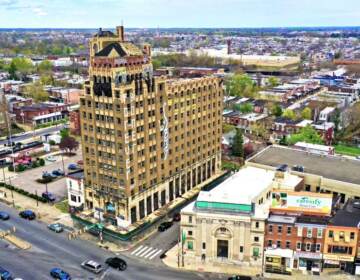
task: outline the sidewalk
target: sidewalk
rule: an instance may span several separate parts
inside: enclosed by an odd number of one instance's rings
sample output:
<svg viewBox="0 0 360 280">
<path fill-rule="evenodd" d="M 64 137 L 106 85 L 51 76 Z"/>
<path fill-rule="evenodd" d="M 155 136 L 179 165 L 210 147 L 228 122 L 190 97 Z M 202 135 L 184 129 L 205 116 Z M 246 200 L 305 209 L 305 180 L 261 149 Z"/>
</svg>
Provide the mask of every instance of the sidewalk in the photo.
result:
<svg viewBox="0 0 360 280">
<path fill-rule="evenodd" d="M 12 206 L 14 200 L 15 208 L 21 211 L 21 210 L 28 209 L 33 210 L 37 214 L 37 218 L 42 221 L 48 224 L 51 223 L 58 222 L 63 224 L 69 227 L 73 227 L 73 222 L 69 214 L 65 214 L 59 210 L 54 206 L 46 203 L 38 202 L 38 207 L 35 199 L 29 198 L 18 193 L 13 191 L 12 194 L 10 190 L 3 188 L 0 190 L 4 190 L 6 194 L 6 198 L 1 198 L 0 202 L 1 201 L 6 203 L 10 206 Z M 12 197 L 13 193 L 13 199 Z"/>
<path fill-rule="evenodd" d="M 261 268 L 257 266 L 251 266 L 246 263 L 233 265 L 224 263 L 216 262 L 204 262 L 194 261 L 194 257 L 185 257 L 184 262 L 185 267 L 178 267 L 178 244 L 166 252 L 166 258 L 163 259 L 163 263 L 168 266 L 175 269 L 194 271 L 201 272 L 207 272 L 223 274 L 235 275 L 239 274 L 253 276 L 257 275 L 261 273 Z M 180 262 L 181 265 L 181 259 Z"/>
<path fill-rule="evenodd" d="M 178 244 L 166 252 L 166 258 L 162 259 L 164 264 L 174 269 L 202 272 L 206 272 L 233 275 L 240 275 L 257 276 L 261 275 L 261 268 L 258 266 L 252 266 L 246 263 L 240 264 L 229 264 L 217 262 L 209 262 L 205 263 L 200 261 L 195 261 L 193 257 L 185 256 L 184 263 L 185 267 L 181 267 L 181 258 L 180 261 L 180 268 L 178 265 Z M 256 279 L 263 279 L 302 280 L 316 279 L 317 280 L 359 280 L 360 276 L 350 275 L 338 270 L 325 269 L 319 276 L 312 275 L 311 273 L 306 271 L 304 272 L 297 270 L 293 270 L 291 275 L 286 275 L 269 273 L 265 273 L 263 277 L 256 277 Z"/>
</svg>

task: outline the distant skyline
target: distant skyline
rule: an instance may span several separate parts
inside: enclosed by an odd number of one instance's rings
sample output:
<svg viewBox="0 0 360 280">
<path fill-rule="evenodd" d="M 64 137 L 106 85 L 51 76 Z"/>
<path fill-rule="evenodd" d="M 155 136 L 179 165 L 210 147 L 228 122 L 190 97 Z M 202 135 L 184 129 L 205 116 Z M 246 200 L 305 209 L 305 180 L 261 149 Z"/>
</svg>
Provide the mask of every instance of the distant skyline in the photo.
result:
<svg viewBox="0 0 360 280">
<path fill-rule="evenodd" d="M 0 0 L 0 28 L 111 28 L 122 23 L 127 27 L 152 28 L 190 27 L 197 28 L 233 28 L 256 27 L 294 27 L 333 26 L 360 26 L 360 0 L 253 0 L 109 0 Z"/>
</svg>

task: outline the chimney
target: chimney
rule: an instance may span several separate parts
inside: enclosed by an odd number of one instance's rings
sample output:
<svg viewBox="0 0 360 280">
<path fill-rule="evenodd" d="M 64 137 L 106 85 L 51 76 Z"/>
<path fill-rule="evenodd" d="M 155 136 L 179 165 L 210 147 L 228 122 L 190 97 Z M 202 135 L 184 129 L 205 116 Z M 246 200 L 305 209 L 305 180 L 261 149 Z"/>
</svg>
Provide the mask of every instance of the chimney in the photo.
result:
<svg viewBox="0 0 360 280">
<path fill-rule="evenodd" d="M 121 26 L 117 26 L 116 29 L 117 35 L 120 41 L 124 41 L 124 27 L 122 24 Z"/>
</svg>

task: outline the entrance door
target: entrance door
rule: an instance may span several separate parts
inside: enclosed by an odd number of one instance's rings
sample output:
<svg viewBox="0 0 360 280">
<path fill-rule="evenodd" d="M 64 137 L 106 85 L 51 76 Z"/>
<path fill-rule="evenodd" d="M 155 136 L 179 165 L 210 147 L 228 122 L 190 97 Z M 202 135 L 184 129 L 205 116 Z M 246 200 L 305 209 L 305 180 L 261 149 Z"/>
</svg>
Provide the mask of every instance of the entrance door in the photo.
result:
<svg viewBox="0 0 360 280">
<path fill-rule="evenodd" d="M 307 260 L 306 266 L 306 270 L 309 271 L 311 271 L 313 262 L 311 260 Z"/>
<path fill-rule="evenodd" d="M 217 257 L 224 258 L 228 258 L 228 240 L 217 240 Z"/>
</svg>

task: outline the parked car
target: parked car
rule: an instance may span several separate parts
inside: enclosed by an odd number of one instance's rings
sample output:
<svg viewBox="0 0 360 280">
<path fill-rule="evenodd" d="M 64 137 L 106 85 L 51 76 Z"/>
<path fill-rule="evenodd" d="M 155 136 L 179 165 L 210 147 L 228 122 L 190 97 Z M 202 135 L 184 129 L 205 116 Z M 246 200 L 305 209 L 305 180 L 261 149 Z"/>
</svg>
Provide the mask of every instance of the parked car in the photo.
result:
<svg viewBox="0 0 360 280">
<path fill-rule="evenodd" d="M 85 260 L 87 261 L 84 261 L 81 265 L 83 268 L 97 274 L 100 273 L 103 269 L 103 267 L 98 263 L 94 261 L 90 260 Z"/>
<path fill-rule="evenodd" d="M 72 163 L 68 165 L 68 169 L 71 170 L 75 170 L 79 169 L 78 165 L 74 163 Z"/>
<path fill-rule="evenodd" d="M 3 280 L 13 280 L 13 278 L 10 272 L 5 269 L 1 267 L 0 268 L 0 279 Z"/>
<path fill-rule="evenodd" d="M 59 268 L 54 268 L 50 271 L 50 275 L 55 279 L 64 280 L 71 280 L 71 279 L 70 275 L 66 272 Z"/>
<path fill-rule="evenodd" d="M 181 215 L 178 211 L 177 213 L 174 213 L 173 218 L 173 222 L 179 222 L 181 219 Z"/>
<path fill-rule="evenodd" d="M 234 276 L 229 277 L 228 280 L 250 280 L 253 279 L 249 276 L 238 275 L 234 275 Z"/>
<path fill-rule="evenodd" d="M 59 233 L 63 231 L 64 229 L 62 225 L 58 223 L 52 223 L 54 224 L 50 224 L 49 223 L 48 228 L 51 230 L 57 233 Z"/>
<path fill-rule="evenodd" d="M 47 156 L 45 159 L 50 162 L 55 162 L 57 159 L 57 157 L 50 155 L 51 156 Z"/>
<path fill-rule="evenodd" d="M 10 216 L 7 212 L 3 211 L 0 211 L 0 220 L 7 220 L 11 217 Z"/>
<path fill-rule="evenodd" d="M 42 175 L 43 180 L 44 179 L 49 178 L 57 178 L 57 176 L 53 175 L 53 174 L 46 171 L 44 171 Z"/>
<path fill-rule="evenodd" d="M 54 202 L 56 200 L 56 196 L 54 194 L 50 192 L 43 192 L 42 195 L 43 198 L 49 200 L 47 201 Z"/>
<path fill-rule="evenodd" d="M 173 224 L 173 222 L 171 221 L 167 222 L 165 222 L 161 223 L 159 227 L 158 226 L 158 231 L 161 232 L 163 232 L 170 228 Z"/>
<path fill-rule="evenodd" d="M 55 169 L 57 170 L 53 170 L 51 174 L 58 177 L 60 176 L 64 176 L 64 172 L 60 169 Z"/>
<path fill-rule="evenodd" d="M 111 267 L 118 270 L 123 271 L 127 268 L 127 266 L 126 262 L 122 259 L 117 257 L 112 257 L 114 258 L 110 258 L 106 259 L 105 263 L 109 265 Z"/>
<path fill-rule="evenodd" d="M 36 218 L 36 214 L 31 210 L 23 210 L 25 211 L 21 211 L 19 214 L 19 216 L 25 219 L 32 220 L 34 220 Z"/>
</svg>

